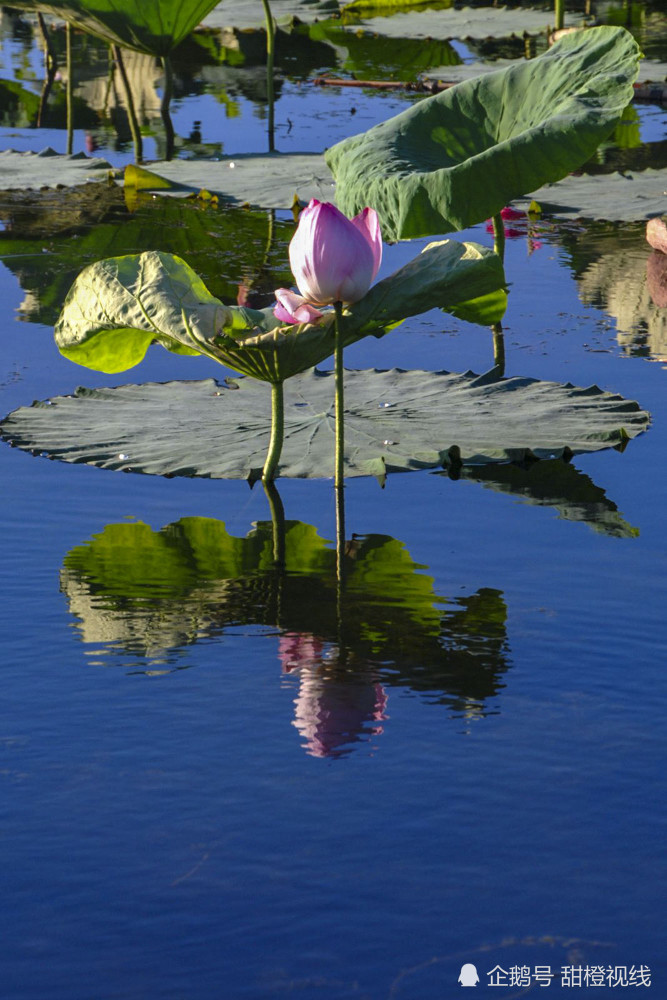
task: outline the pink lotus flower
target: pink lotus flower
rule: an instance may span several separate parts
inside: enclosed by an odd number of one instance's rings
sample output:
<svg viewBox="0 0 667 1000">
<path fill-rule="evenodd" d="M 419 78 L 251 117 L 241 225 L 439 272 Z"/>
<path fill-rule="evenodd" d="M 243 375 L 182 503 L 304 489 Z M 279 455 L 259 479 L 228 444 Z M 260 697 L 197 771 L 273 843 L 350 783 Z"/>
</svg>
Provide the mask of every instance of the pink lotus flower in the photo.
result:
<svg viewBox="0 0 667 1000">
<path fill-rule="evenodd" d="M 366 294 L 379 269 L 382 257 L 382 242 L 377 212 L 367 207 L 352 220 L 347 219 L 334 205 L 313 199 L 301 214 L 297 230 L 291 241 L 289 249 L 290 263 L 300 295 L 281 289 L 276 292 L 279 303 L 273 313 L 283 322 L 313 322 L 312 314 L 302 319 L 304 307 L 328 305 L 338 301 L 345 303 L 356 302 Z"/>
</svg>

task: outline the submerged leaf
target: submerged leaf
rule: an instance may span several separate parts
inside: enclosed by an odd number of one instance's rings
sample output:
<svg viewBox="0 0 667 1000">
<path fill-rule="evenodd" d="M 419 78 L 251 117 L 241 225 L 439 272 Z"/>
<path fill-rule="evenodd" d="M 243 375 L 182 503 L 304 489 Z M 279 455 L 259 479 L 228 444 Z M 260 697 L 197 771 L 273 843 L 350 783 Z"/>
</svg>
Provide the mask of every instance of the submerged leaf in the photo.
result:
<svg viewBox="0 0 667 1000">
<path fill-rule="evenodd" d="M 622 449 L 629 439 L 647 429 L 650 416 L 635 403 L 593 386 L 586 388 L 519 377 L 497 380 L 468 373 L 369 370 L 346 372 L 346 476 L 383 475 L 393 472 L 553 457 L 614 447 Z M 0 426 L 4 438 L 20 448 L 68 461 L 151 474 L 253 479 L 263 465 L 269 439 L 271 393 L 251 379 L 241 379 L 227 387 L 212 380 L 122 386 L 114 389 L 78 390 L 76 394 L 12 412 Z M 285 388 L 285 441 L 278 475 L 292 477 L 330 477 L 333 473 L 334 398 L 332 373 L 314 370 L 292 379 Z"/>
<path fill-rule="evenodd" d="M 384 238 L 402 239 L 463 229 L 494 215 L 514 199 L 561 178 L 584 163 L 613 128 L 633 96 L 632 83 L 638 71 L 640 49 L 625 29 L 602 27 L 566 36 L 541 56 L 458 85 L 418 103 L 390 120 L 330 148 L 325 157 L 337 181 L 336 200 L 346 215 L 351 216 L 368 204 L 379 212 Z"/>
<path fill-rule="evenodd" d="M 238 371 L 269 382 L 278 382 L 315 365 L 333 353 L 335 339 L 332 311 L 316 324 L 281 326 L 270 309 L 262 310 L 224 306 L 184 261 L 172 255 L 155 251 L 100 261 L 82 271 L 70 291 L 55 329 L 56 344 L 63 355 L 83 366 L 114 374 L 138 364 L 154 341 L 177 353 L 203 354 Z M 477 245 L 444 241 L 426 248 L 416 259 L 376 285 L 345 313 L 344 339 L 347 345 L 371 333 L 379 333 L 409 316 L 434 308 L 468 307 L 473 314 L 477 307 L 467 300 L 504 290 L 504 272 L 498 256 Z"/>
</svg>

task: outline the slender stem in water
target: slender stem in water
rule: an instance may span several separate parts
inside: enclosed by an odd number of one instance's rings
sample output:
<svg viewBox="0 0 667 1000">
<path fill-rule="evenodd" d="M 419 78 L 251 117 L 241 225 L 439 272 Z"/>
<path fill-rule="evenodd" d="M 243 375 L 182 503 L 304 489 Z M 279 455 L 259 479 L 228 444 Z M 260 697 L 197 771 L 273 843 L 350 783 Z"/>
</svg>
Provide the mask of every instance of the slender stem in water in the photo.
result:
<svg viewBox="0 0 667 1000">
<path fill-rule="evenodd" d="M 274 67 L 275 45 L 275 24 L 268 0 L 262 0 L 265 17 L 267 41 L 267 97 L 268 119 L 268 143 L 269 151 L 273 151 L 275 147 L 274 134 Z"/>
<path fill-rule="evenodd" d="M 127 110 L 129 125 L 133 140 L 135 152 L 135 159 L 136 163 L 141 163 L 143 159 L 143 148 L 142 139 L 129 80 L 125 67 L 120 45 L 114 44 L 112 47 L 113 56 L 119 71 L 123 85 Z"/>
<path fill-rule="evenodd" d="M 168 161 L 173 158 L 175 137 L 173 125 L 170 113 L 170 105 L 173 93 L 173 70 L 170 58 L 169 56 L 162 56 L 162 64 L 165 76 L 164 87 L 161 105 L 161 115 L 165 131 L 166 142 L 165 159 Z"/>
<path fill-rule="evenodd" d="M 66 24 L 66 58 L 67 72 L 66 95 L 67 133 L 67 145 L 66 150 L 67 154 L 72 154 L 73 150 L 73 96 L 72 73 L 72 47 L 71 43 L 72 31 L 71 25 L 68 21 Z"/>
<path fill-rule="evenodd" d="M 504 334 L 501 322 L 496 322 L 491 328 L 493 336 L 494 366 L 499 369 L 498 373 L 499 377 L 504 377 L 505 369 L 505 351 Z"/>
<path fill-rule="evenodd" d="M 270 482 L 274 479 L 283 446 L 284 430 L 284 409 L 283 382 L 275 382 L 271 384 L 272 400 L 272 422 L 270 443 L 262 475 L 263 482 Z"/>
<path fill-rule="evenodd" d="M 492 217 L 494 237 L 494 250 L 503 262 L 504 260 L 505 238 L 505 232 L 504 223 L 501 214 L 499 213 Z"/>
<path fill-rule="evenodd" d="M 555 30 L 561 30 L 564 26 L 564 0 L 555 0 Z"/>
<path fill-rule="evenodd" d="M 334 303 L 335 317 L 335 414 L 335 486 L 338 490 L 344 487 L 344 404 L 343 359 L 342 310 L 342 303 L 338 300 Z"/>
</svg>

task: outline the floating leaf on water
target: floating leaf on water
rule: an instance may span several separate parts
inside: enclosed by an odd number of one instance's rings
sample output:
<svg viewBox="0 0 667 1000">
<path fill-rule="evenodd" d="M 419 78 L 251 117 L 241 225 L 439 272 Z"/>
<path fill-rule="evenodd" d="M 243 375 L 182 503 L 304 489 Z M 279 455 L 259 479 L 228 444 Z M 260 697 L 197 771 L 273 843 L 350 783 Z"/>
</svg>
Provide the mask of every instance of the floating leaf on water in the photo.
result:
<svg viewBox="0 0 667 1000">
<path fill-rule="evenodd" d="M 363 476 L 445 467 L 451 464 L 476 465 L 523 460 L 525 456 L 548 458 L 618 447 L 648 428 L 649 416 L 638 404 L 593 386 L 586 388 L 519 377 L 497 380 L 469 373 L 406 371 L 346 371 L 346 476 Z M 50 407 L 39 405 L 14 410 L 0 425 L 4 439 L 25 450 L 70 462 L 81 462 L 113 469 L 127 469 L 118 454 L 132 454 L 132 471 L 151 474 L 254 479 L 264 463 L 270 431 L 270 393 L 254 379 L 238 379 L 233 394 L 212 379 L 79 390 L 72 396 L 54 398 Z M 319 478 L 333 476 L 334 391 L 332 373 L 314 369 L 290 380 L 285 387 L 285 439 L 278 476 Z M 381 409 L 379 403 L 390 398 L 396 405 Z M 388 450 L 385 441 L 399 442 Z"/>
</svg>

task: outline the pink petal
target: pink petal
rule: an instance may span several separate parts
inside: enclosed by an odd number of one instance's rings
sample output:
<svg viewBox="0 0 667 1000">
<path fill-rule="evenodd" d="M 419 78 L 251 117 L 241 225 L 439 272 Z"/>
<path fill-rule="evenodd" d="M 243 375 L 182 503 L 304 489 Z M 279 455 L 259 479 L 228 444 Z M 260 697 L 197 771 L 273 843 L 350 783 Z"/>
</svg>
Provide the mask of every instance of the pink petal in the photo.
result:
<svg viewBox="0 0 667 1000">
<path fill-rule="evenodd" d="M 277 304 L 273 311 L 277 319 L 287 324 L 312 323 L 322 318 L 322 313 L 309 304 L 303 297 L 286 288 L 275 289 Z"/>
<path fill-rule="evenodd" d="M 315 198 L 301 214 L 298 227 L 289 247 L 290 264 L 299 289 L 307 301 L 319 305 L 329 304 L 336 301 L 349 302 L 357 301 L 365 295 L 373 279 L 376 253 L 367 235 L 348 219 L 332 204 L 318 202 Z"/>
<path fill-rule="evenodd" d="M 351 221 L 354 226 L 364 235 L 372 250 L 374 263 L 373 280 L 377 274 L 381 264 L 383 247 L 378 215 L 376 211 L 370 207 L 366 207 L 356 216 Z"/>
</svg>

